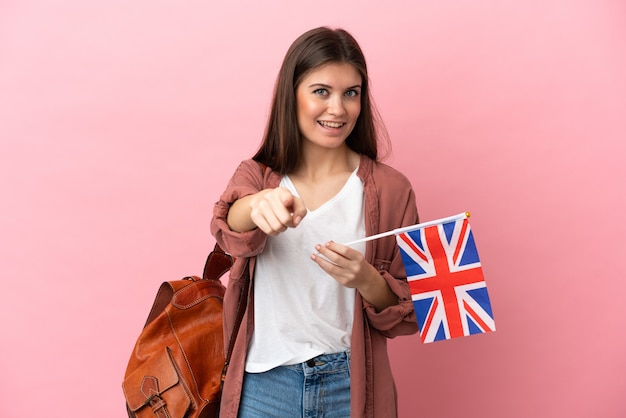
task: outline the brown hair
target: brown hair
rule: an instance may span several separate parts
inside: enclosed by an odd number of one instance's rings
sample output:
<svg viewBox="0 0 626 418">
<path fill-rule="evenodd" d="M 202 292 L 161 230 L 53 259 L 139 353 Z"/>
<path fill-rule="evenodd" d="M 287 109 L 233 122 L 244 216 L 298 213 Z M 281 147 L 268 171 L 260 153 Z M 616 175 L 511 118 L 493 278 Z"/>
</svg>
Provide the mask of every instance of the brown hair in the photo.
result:
<svg viewBox="0 0 626 418">
<path fill-rule="evenodd" d="M 263 140 L 259 149 L 253 158 L 281 174 L 290 173 L 299 162 L 301 138 L 297 118 L 296 89 L 300 82 L 310 71 L 330 63 L 347 63 L 353 65 L 362 78 L 361 95 L 361 111 L 354 128 L 346 140 L 347 146 L 354 151 L 375 160 L 379 157 L 377 127 L 384 132 L 384 128 L 370 97 L 369 82 L 365 58 L 356 40 L 346 30 L 320 27 L 311 30 L 298 37 L 290 47 L 284 59 L 276 81 L 271 110 Z"/>
</svg>

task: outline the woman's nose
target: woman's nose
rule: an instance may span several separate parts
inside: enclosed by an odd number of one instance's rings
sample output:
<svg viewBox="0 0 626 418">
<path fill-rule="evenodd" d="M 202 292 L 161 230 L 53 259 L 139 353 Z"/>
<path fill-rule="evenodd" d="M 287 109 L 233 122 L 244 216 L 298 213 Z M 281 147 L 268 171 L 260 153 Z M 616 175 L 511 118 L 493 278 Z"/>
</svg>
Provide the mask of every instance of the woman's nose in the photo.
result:
<svg viewBox="0 0 626 418">
<path fill-rule="evenodd" d="M 328 113 L 334 115 L 343 115 L 345 112 L 345 107 L 343 102 L 343 98 L 342 96 L 334 95 L 336 96 L 331 96 L 328 103 Z"/>
</svg>

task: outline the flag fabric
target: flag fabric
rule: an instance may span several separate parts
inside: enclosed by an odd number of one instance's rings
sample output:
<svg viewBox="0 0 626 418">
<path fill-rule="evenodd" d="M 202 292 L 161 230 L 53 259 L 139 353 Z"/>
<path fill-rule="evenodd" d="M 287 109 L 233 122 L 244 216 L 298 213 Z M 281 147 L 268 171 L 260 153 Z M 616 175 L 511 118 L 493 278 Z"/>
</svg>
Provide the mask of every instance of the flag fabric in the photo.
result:
<svg viewBox="0 0 626 418">
<path fill-rule="evenodd" d="M 397 239 L 408 280 L 415 309 L 421 340 L 425 343 L 482 333 L 495 331 L 495 323 L 479 257 L 472 232 L 467 217 L 423 227 L 396 234 Z"/>
</svg>

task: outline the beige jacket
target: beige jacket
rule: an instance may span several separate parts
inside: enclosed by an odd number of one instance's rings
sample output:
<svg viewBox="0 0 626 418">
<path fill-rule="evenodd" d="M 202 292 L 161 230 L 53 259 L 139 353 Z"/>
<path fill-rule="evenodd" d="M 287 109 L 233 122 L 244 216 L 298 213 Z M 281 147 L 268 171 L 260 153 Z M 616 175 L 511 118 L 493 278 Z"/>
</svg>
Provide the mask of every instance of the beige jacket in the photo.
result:
<svg viewBox="0 0 626 418">
<path fill-rule="evenodd" d="M 397 403 L 395 386 L 387 353 L 387 338 L 417 333 L 417 324 L 401 258 L 394 236 L 367 242 L 365 258 L 379 270 L 391 289 L 398 297 L 399 303 L 378 313 L 357 291 L 351 344 L 351 418 L 397 418 Z M 278 187 L 281 176 L 270 169 L 262 170 L 259 164 L 251 159 L 240 164 L 214 208 L 211 230 L 220 246 L 236 258 L 230 276 L 224 301 L 224 322 L 225 340 L 229 338 L 232 331 L 246 258 L 249 258 L 251 276 L 253 280 L 256 255 L 263 251 L 267 235 L 257 229 L 242 233 L 231 231 L 225 221 L 230 205 L 236 200 L 264 189 Z M 364 183 L 366 235 L 371 235 L 418 223 L 415 195 L 407 178 L 391 167 L 362 156 L 357 174 Z M 236 418 L 239 405 L 243 378 L 245 358 L 254 327 L 253 308 L 254 298 L 251 284 L 248 299 L 248 304 L 235 345 L 223 390 L 220 417 L 227 418 Z"/>
</svg>

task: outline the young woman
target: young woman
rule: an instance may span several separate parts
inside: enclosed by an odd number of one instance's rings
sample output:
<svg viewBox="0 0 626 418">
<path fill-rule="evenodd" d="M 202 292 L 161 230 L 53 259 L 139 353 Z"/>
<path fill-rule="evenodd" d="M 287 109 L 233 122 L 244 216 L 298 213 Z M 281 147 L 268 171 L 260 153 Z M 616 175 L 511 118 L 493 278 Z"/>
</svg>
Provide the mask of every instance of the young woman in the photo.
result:
<svg viewBox="0 0 626 418">
<path fill-rule="evenodd" d="M 280 69 L 267 128 L 260 148 L 254 157 L 241 163 L 214 208 L 211 230 L 219 244 L 235 258 L 224 303 L 225 339 L 230 337 L 247 264 L 251 279 L 247 308 L 237 337 L 222 396 L 220 417 L 397 417 L 396 393 L 386 348 L 386 339 L 417 332 L 417 325 L 401 259 L 394 236 L 348 246 L 344 244 L 385 231 L 418 223 L 415 195 L 408 180 L 402 174 L 379 161 L 377 129 L 364 56 L 355 39 L 347 31 L 321 27 L 304 33 L 291 45 Z"/>
</svg>

